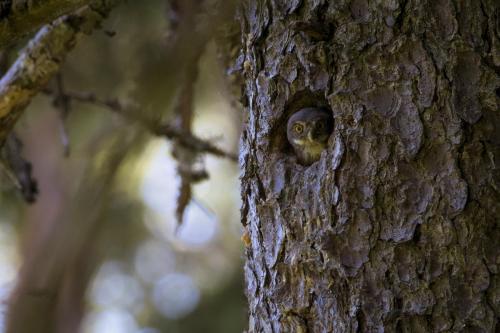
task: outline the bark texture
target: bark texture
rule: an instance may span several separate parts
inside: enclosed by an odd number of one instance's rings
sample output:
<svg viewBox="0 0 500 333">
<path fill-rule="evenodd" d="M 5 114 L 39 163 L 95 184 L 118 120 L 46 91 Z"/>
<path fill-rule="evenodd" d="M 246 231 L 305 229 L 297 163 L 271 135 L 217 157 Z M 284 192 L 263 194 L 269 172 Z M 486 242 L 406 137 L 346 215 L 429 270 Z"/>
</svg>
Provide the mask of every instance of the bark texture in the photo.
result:
<svg viewBox="0 0 500 333">
<path fill-rule="evenodd" d="M 262 0 L 245 2 L 241 10 L 244 48 L 240 58 L 246 81 L 244 92 L 248 114 L 242 137 L 242 221 L 250 235 L 245 272 L 249 302 L 249 332 L 494 332 L 500 330 L 500 112 L 498 108 L 500 80 L 500 12 L 498 0 L 390 0 L 386 1 Z M 305 106 L 325 106 L 331 109 L 335 124 L 329 143 L 320 160 L 309 167 L 298 166 L 286 138 L 286 122 L 290 114 Z"/>
</svg>

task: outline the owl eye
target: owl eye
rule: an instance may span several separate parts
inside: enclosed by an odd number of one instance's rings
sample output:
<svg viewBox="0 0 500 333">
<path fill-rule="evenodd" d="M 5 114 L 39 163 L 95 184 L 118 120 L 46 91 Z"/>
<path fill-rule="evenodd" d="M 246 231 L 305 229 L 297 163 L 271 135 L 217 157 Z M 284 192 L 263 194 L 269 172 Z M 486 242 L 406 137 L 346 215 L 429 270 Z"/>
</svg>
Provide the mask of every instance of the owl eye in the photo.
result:
<svg viewBox="0 0 500 333">
<path fill-rule="evenodd" d="M 321 130 L 325 128 L 325 124 L 322 122 L 321 122 L 317 124 L 316 127 L 317 129 Z"/>
<path fill-rule="evenodd" d="M 299 123 L 293 125 L 293 129 L 296 133 L 301 134 L 303 132 L 304 128 L 305 127 L 301 124 L 297 124 Z"/>
</svg>

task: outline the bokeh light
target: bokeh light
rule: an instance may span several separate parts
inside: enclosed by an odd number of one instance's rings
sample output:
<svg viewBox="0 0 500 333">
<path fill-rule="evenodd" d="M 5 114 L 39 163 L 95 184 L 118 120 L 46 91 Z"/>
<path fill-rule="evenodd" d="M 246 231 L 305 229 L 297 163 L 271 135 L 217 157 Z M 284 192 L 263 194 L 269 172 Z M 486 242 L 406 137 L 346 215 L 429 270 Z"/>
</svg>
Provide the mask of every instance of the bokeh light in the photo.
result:
<svg viewBox="0 0 500 333">
<path fill-rule="evenodd" d="M 17 239 L 15 231 L 11 224 L 10 224 L 5 221 L 0 221 L 0 289 L 14 281 L 17 273 L 18 265 L 18 256 L 16 246 L 16 239 Z"/>
<path fill-rule="evenodd" d="M 139 311 L 143 303 L 144 295 L 143 289 L 134 277 L 124 272 L 121 264 L 116 262 L 107 262 L 102 266 L 94 280 L 94 282 L 91 288 L 91 296 L 97 306 L 105 308 L 117 307 L 132 311 Z"/>
<path fill-rule="evenodd" d="M 152 299 L 157 309 L 166 317 L 172 319 L 177 319 L 186 315 L 194 309 L 198 303 L 200 296 L 199 290 L 190 276 L 178 273 L 172 273 L 159 280 L 154 287 Z"/>
<path fill-rule="evenodd" d="M 0 220 L 0 332 L 5 332 L 5 319 L 7 307 L 7 300 L 14 286 L 15 280 L 19 266 L 19 261 L 17 249 L 17 237 L 14 229 L 11 224 L 4 220 Z"/>
<path fill-rule="evenodd" d="M 113 308 L 105 311 L 102 311 L 89 314 L 83 324 L 83 332 L 88 333 L 137 333 L 139 329 L 138 325 L 133 315 L 131 315 L 128 311 L 118 308 Z"/>
<path fill-rule="evenodd" d="M 175 255 L 169 247 L 163 242 L 154 239 L 150 239 L 140 245 L 136 252 L 134 263 L 136 273 L 140 276 L 143 281 L 151 284 L 167 274 L 173 271 L 175 267 L 176 261 Z"/>
</svg>

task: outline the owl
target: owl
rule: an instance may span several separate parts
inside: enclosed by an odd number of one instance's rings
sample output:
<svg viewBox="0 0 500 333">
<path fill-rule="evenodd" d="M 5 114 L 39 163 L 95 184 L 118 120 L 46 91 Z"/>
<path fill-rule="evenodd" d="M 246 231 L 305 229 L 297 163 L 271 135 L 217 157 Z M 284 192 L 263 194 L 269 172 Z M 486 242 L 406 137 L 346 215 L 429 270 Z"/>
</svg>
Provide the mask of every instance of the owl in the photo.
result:
<svg viewBox="0 0 500 333">
<path fill-rule="evenodd" d="M 328 139 L 333 129 L 333 120 L 331 114 L 325 109 L 313 107 L 308 107 L 300 110 L 292 115 L 289 119 L 287 125 L 287 138 L 294 150 L 299 163 L 303 165 L 310 165 L 320 159 L 322 151 L 326 148 Z"/>
</svg>

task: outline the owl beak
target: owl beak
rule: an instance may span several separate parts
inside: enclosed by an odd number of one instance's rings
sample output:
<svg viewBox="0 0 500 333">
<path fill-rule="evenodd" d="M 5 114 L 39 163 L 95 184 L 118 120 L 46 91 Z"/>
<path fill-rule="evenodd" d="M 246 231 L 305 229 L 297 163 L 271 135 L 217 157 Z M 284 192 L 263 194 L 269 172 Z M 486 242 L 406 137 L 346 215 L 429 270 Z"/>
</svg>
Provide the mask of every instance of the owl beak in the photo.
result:
<svg viewBox="0 0 500 333">
<path fill-rule="evenodd" d="M 313 138 L 313 132 L 314 131 L 310 130 L 307 135 L 307 138 L 309 142 L 313 142 L 314 141 Z"/>
</svg>

